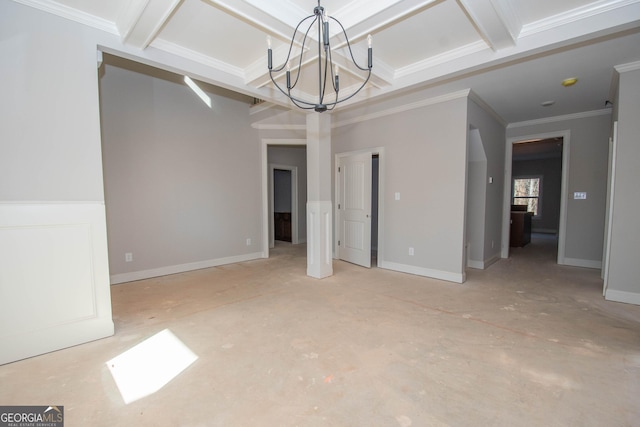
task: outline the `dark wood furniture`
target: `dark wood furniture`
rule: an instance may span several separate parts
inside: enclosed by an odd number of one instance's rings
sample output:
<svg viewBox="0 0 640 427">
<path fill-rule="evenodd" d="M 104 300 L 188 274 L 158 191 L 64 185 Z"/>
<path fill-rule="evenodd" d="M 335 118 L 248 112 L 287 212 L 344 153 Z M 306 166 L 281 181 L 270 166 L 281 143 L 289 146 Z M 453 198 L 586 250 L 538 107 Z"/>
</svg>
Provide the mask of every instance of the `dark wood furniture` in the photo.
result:
<svg viewBox="0 0 640 427">
<path fill-rule="evenodd" d="M 531 241 L 531 227 L 533 212 L 517 211 L 512 210 L 511 213 L 510 240 L 510 247 L 522 247 Z"/>
<path fill-rule="evenodd" d="M 274 239 L 276 240 L 290 242 L 292 241 L 292 235 L 291 212 L 274 212 Z"/>
</svg>

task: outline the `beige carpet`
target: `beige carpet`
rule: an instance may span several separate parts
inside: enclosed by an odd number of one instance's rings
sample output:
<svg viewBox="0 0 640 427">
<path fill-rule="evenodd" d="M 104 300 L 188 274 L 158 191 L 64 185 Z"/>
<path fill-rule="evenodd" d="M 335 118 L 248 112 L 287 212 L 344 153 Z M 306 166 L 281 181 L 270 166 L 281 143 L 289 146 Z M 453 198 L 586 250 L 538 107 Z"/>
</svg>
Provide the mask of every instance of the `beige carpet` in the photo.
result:
<svg viewBox="0 0 640 427">
<path fill-rule="evenodd" d="M 640 426 L 640 307 L 603 301 L 600 271 L 555 265 L 555 240 L 537 238 L 527 247 L 512 250 L 512 257 L 483 270 L 468 270 L 468 281 L 461 285 L 373 268 L 369 270 L 336 260 L 332 277 L 320 281 L 306 277 L 305 247 L 278 243 L 272 258 L 112 286 L 113 310 L 116 336 L 0 367 L 0 404 L 41 405 L 57 404 L 65 407 L 66 426 L 576 426 Z M 126 405 L 105 363 L 163 329 L 168 329 L 199 358 L 159 391 Z"/>
</svg>

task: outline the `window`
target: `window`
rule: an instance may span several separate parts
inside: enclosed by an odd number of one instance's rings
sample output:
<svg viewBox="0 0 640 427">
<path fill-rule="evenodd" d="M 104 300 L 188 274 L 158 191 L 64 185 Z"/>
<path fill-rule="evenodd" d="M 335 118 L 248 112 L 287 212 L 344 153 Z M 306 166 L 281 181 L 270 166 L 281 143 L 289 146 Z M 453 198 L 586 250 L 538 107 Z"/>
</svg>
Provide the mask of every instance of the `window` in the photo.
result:
<svg viewBox="0 0 640 427">
<path fill-rule="evenodd" d="M 529 178 L 513 178 L 513 197 L 512 204 L 517 205 L 526 205 L 529 212 L 533 212 L 536 217 L 540 216 L 541 204 L 540 205 L 541 193 L 541 177 L 533 177 Z"/>
</svg>

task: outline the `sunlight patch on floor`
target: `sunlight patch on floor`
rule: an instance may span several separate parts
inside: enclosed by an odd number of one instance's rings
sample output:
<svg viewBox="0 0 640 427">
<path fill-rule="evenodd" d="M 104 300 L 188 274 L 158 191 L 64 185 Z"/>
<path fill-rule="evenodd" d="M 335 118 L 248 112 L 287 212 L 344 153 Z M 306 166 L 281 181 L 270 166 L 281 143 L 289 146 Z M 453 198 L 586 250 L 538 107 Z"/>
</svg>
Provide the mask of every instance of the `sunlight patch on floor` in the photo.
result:
<svg viewBox="0 0 640 427">
<path fill-rule="evenodd" d="M 158 391 L 199 358 L 187 347 L 169 330 L 165 329 L 107 362 L 106 363 L 123 398 L 124 402 L 128 404 Z"/>
</svg>

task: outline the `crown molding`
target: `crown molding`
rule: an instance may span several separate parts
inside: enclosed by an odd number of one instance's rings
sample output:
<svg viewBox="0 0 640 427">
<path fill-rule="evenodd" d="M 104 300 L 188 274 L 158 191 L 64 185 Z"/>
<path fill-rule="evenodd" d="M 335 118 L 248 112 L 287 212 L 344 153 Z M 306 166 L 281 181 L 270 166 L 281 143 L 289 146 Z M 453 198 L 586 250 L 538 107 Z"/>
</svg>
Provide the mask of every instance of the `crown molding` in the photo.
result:
<svg viewBox="0 0 640 427">
<path fill-rule="evenodd" d="M 565 12 L 527 24 L 523 25 L 520 37 L 524 37 L 554 29 L 568 24 L 605 13 L 610 11 L 639 3 L 639 0 L 601 0 Z"/>
<path fill-rule="evenodd" d="M 200 53 L 163 39 L 155 39 L 149 46 L 182 58 L 190 60 L 235 76 L 241 76 L 243 79 L 245 74 L 243 69 Z"/>
<path fill-rule="evenodd" d="M 420 72 L 429 68 L 433 67 L 465 57 L 485 50 L 490 49 L 484 40 L 479 40 L 474 42 L 448 51 L 422 60 L 406 66 L 396 69 L 394 77 L 399 79 L 412 74 Z"/>
<path fill-rule="evenodd" d="M 628 64 L 622 64 L 614 66 L 614 68 L 618 73 L 622 73 L 631 71 L 635 71 L 640 70 L 640 61 L 635 61 L 637 62 L 626 63 Z"/>
<path fill-rule="evenodd" d="M 469 92 L 469 98 L 473 101 L 479 106 L 486 112 L 499 122 L 502 126 L 506 128 L 508 124 L 497 112 L 476 93 L 472 89 Z"/>
<path fill-rule="evenodd" d="M 298 125 L 276 124 L 266 124 L 255 123 L 251 124 L 252 128 L 260 130 L 302 130 L 306 131 L 307 128 L 306 125 Z"/>
<path fill-rule="evenodd" d="M 71 7 L 62 4 L 47 0 L 14 0 L 15 2 L 38 9 L 45 12 L 50 13 L 69 20 L 112 34 L 119 36 L 119 32 L 115 23 L 75 9 Z"/>
<path fill-rule="evenodd" d="M 396 107 L 390 108 L 373 113 L 361 115 L 353 118 L 333 123 L 331 128 L 336 128 L 366 121 L 391 115 L 423 107 L 437 104 L 457 99 L 468 97 L 471 91 L 470 89 L 466 89 L 440 96 L 426 99 Z"/>
<path fill-rule="evenodd" d="M 506 127 L 510 129 L 531 126 L 543 124 L 552 123 L 570 120 L 580 119 L 598 116 L 611 114 L 611 109 L 603 109 L 599 110 L 596 110 L 564 115 L 550 117 L 526 121 L 510 123 Z"/>
</svg>

